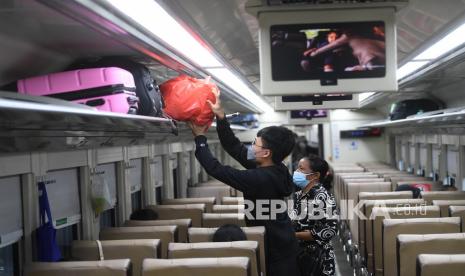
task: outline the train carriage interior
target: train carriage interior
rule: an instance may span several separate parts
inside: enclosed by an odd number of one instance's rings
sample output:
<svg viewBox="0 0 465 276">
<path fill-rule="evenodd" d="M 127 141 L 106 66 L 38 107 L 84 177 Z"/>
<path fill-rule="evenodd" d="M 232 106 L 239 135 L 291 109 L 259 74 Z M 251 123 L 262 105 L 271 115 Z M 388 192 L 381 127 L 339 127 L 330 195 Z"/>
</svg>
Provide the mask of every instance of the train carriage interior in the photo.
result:
<svg viewBox="0 0 465 276">
<path fill-rule="evenodd" d="M 315 183 L 334 201 L 334 212 L 323 220 L 334 228 L 334 234 L 325 240 L 311 225 L 294 221 L 292 204 L 281 211 L 292 230 L 292 240 L 300 243 L 292 262 L 302 276 L 315 275 L 398 276 L 465 275 L 465 61 L 465 0 L 9 0 L 1 0 L 0 11 L 0 276 L 37 275 L 203 275 L 265 276 L 285 275 L 277 270 L 270 252 L 275 242 L 269 223 L 251 220 L 248 205 L 252 192 L 232 175 L 260 169 L 265 159 L 256 150 L 275 153 L 260 130 L 277 125 L 291 131 L 294 144 L 282 161 L 269 166 L 283 166 L 292 189 L 282 200 L 301 199 L 307 196 L 318 159 L 329 166 Z M 219 137 L 227 125 L 243 144 L 239 158 L 230 152 L 236 140 Z M 225 117 L 215 116 L 206 100 L 214 100 L 218 90 Z M 239 231 L 243 240 L 227 236 L 218 241 L 222 227 Z M 207 140 L 195 139 L 195 124 L 200 125 Z M 207 172 L 206 151 L 210 152 L 215 166 Z M 245 160 L 245 151 L 254 153 L 255 163 Z M 298 186 L 296 172 L 304 176 L 305 186 Z M 301 164 L 308 161 L 311 172 L 305 172 Z M 308 255 L 311 262 L 302 261 L 303 250 Z M 215 171 L 228 171 L 216 178 Z M 254 199 L 275 199 L 255 195 Z"/>
</svg>

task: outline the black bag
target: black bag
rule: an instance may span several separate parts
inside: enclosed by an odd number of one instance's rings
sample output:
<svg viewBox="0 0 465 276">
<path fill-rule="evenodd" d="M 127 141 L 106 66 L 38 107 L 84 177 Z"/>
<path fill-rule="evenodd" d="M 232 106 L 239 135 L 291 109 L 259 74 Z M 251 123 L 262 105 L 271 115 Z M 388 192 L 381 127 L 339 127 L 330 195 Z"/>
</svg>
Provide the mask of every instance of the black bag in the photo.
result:
<svg viewBox="0 0 465 276">
<path fill-rule="evenodd" d="M 157 84 L 153 78 L 148 68 L 144 65 L 124 57 L 105 57 L 95 61 L 90 62 L 88 61 L 75 63 L 71 67 L 72 69 L 85 68 L 110 67 L 116 67 L 124 69 L 132 73 L 136 87 L 136 94 L 139 99 L 139 105 L 138 114 L 141 115 L 159 117 L 163 117 L 163 112 L 164 102 L 161 93 Z"/>
<path fill-rule="evenodd" d="M 305 245 L 301 244 L 299 247 L 299 252 L 297 257 L 297 261 L 299 268 L 300 272 L 300 276 L 319 276 L 323 275 L 322 273 L 323 269 L 323 265 L 324 249 L 316 244 Z"/>
<path fill-rule="evenodd" d="M 392 104 L 391 109 L 389 116 L 390 120 L 396 120 L 403 119 L 409 116 L 421 113 L 437 110 L 440 108 L 439 104 L 432 100 L 428 99 L 411 99 L 402 101 Z"/>
</svg>

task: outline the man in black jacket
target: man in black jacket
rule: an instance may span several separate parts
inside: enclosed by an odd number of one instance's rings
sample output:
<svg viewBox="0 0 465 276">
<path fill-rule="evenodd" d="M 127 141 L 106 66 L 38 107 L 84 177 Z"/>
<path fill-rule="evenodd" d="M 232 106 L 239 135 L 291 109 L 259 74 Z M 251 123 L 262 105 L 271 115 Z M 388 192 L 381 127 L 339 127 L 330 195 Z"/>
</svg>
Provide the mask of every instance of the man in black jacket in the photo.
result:
<svg viewBox="0 0 465 276">
<path fill-rule="evenodd" d="M 223 147 L 230 155 L 244 166 L 247 170 L 240 170 L 227 166 L 222 165 L 210 152 L 205 135 L 206 126 L 198 126 L 192 123 L 188 123 L 195 137 L 196 149 L 195 155 L 197 159 L 209 175 L 244 193 L 245 203 L 252 206 L 246 206 L 246 210 L 251 208 L 250 216 L 246 215 L 246 226 L 264 226 L 266 230 L 266 250 L 267 276 L 294 276 L 299 275 L 296 260 L 298 247 L 293 228 L 287 213 L 287 208 L 273 206 L 275 201 L 284 202 L 285 198 L 290 195 L 293 189 L 293 181 L 288 169 L 282 162 L 292 151 L 295 144 L 293 132 L 283 127 L 274 126 L 265 128 L 259 131 L 252 147 L 248 148 L 239 141 L 232 131 L 227 121 L 217 91 L 215 104 L 208 102 L 217 119 L 217 130 L 220 141 Z"/>
</svg>

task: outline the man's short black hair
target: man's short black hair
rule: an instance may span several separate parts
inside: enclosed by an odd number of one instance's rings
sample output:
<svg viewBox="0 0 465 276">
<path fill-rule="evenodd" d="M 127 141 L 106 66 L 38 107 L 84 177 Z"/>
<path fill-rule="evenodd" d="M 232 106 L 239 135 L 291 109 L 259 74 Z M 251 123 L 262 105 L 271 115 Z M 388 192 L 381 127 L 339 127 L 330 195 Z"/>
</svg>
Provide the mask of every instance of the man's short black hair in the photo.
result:
<svg viewBox="0 0 465 276">
<path fill-rule="evenodd" d="M 290 130 L 284 127 L 280 126 L 272 126 L 261 129 L 257 134 L 257 137 L 261 137 L 263 142 L 263 146 L 268 149 L 272 151 L 272 159 L 275 164 L 281 163 L 292 151 L 295 145 L 295 137 L 294 133 Z"/>
<path fill-rule="evenodd" d="M 247 240 L 247 238 L 245 234 L 241 228 L 237 225 L 233 224 L 225 224 L 218 228 L 215 232 L 213 236 L 213 242 L 223 242 L 240 241 Z"/>
<path fill-rule="evenodd" d="M 158 218 L 158 213 L 155 211 L 151 209 L 139 209 L 135 211 L 130 215 L 130 220 L 157 220 Z"/>
</svg>

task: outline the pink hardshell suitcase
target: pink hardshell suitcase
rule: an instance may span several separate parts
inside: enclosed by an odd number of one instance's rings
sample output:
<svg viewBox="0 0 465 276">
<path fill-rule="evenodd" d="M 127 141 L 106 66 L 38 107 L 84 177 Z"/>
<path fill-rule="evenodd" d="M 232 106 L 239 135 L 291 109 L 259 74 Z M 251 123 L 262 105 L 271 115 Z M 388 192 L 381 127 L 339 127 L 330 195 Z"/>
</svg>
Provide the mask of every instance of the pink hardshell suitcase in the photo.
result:
<svg viewBox="0 0 465 276">
<path fill-rule="evenodd" d="M 135 92 L 135 85 L 133 77 L 131 73 L 123 69 L 115 67 L 102 68 L 82 69 L 51 74 L 19 80 L 17 84 L 19 93 L 36 96 L 46 96 L 76 102 L 97 108 L 98 110 L 122 113 L 136 114 L 138 106 L 138 99 Z"/>
</svg>

